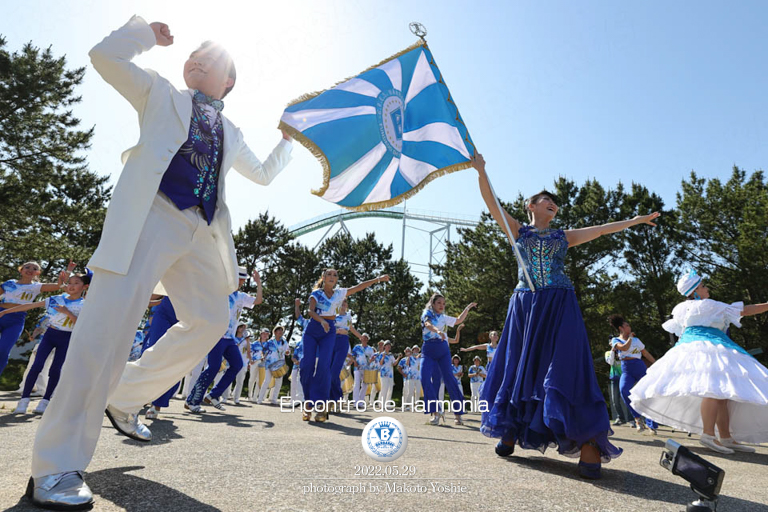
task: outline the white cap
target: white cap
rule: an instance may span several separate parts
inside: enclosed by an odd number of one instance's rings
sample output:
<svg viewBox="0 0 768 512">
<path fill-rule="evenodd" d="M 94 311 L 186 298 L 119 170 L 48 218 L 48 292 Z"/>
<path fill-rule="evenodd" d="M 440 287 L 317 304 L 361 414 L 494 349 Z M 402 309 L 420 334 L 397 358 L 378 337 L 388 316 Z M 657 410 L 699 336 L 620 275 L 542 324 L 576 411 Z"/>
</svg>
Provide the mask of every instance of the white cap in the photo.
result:
<svg viewBox="0 0 768 512">
<path fill-rule="evenodd" d="M 691 269 L 688 273 L 684 275 L 678 280 L 677 285 L 677 289 L 682 295 L 686 297 L 690 296 L 699 285 L 702 281 L 702 277 L 698 275 L 695 270 Z"/>
<path fill-rule="evenodd" d="M 247 268 L 239 265 L 238 270 L 238 275 L 239 279 L 247 279 L 248 275 Z"/>
</svg>

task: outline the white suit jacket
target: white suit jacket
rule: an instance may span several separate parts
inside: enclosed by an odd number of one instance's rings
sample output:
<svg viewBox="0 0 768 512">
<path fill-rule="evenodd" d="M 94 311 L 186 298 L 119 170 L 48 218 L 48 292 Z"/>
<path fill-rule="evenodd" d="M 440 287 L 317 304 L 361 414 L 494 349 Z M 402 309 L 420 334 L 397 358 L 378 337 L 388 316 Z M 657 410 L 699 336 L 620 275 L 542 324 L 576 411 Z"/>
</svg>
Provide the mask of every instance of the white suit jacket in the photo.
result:
<svg viewBox="0 0 768 512">
<path fill-rule="evenodd" d="M 127 24 L 110 34 L 89 52 L 92 64 L 98 73 L 123 96 L 128 100 L 139 114 L 140 136 L 137 144 L 123 153 L 122 159 L 124 166 L 113 193 L 107 212 L 99 245 L 89 263 L 89 267 L 126 275 L 142 230 L 164 173 L 175 154 L 188 137 L 192 108 L 192 98 L 188 91 L 179 91 L 167 80 L 151 70 L 141 68 L 131 62 L 132 58 L 155 45 L 156 41 L 153 31 L 141 17 L 134 16 Z M 263 164 L 244 143 L 241 131 L 222 115 L 224 140 L 216 209 L 212 223 L 215 240 L 230 279 L 230 288 L 234 291 L 238 286 L 237 258 L 231 232 L 231 221 L 225 197 L 225 177 L 231 167 L 257 184 L 266 185 L 290 162 L 291 143 L 283 139 Z"/>
</svg>

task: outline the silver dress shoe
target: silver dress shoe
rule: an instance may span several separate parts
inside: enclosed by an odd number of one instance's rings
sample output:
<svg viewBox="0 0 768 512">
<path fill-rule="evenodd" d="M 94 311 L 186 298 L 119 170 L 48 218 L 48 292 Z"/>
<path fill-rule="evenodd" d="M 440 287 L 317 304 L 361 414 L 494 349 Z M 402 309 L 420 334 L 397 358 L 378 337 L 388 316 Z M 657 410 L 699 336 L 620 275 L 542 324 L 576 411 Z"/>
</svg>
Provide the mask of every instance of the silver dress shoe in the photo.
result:
<svg viewBox="0 0 768 512">
<path fill-rule="evenodd" d="M 33 504 L 43 508 L 57 510 L 81 510 L 90 508 L 93 503 L 93 496 L 91 490 L 84 481 L 82 471 L 71 471 L 37 478 L 29 478 L 26 494 Z"/>
<path fill-rule="evenodd" d="M 150 442 L 152 439 L 152 433 L 139 419 L 137 414 L 132 414 L 121 411 L 111 406 L 107 406 L 105 413 L 114 428 L 124 435 L 139 442 Z"/>
</svg>

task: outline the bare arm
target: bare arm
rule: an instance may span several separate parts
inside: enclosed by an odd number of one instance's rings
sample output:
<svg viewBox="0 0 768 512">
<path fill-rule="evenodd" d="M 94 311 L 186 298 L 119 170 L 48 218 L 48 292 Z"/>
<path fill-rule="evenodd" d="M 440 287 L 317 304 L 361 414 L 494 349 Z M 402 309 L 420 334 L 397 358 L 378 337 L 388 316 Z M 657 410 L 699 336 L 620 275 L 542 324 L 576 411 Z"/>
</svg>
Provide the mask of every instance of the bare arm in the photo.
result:
<svg viewBox="0 0 768 512">
<path fill-rule="evenodd" d="M 509 226 L 513 238 L 517 240 L 521 224 L 507 212 L 499 207 L 491 189 L 489 180 L 485 170 L 485 162 L 481 154 L 476 153 L 472 160 L 473 167 L 478 171 L 478 175 L 479 185 L 482 197 L 492 216 L 503 232 L 505 231 L 504 222 L 505 217 Z"/>
<path fill-rule="evenodd" d="M 646 358 L 651 364 L 655 363 L 655 358 L 645 349 L 644 348 L 641 352 L 642 356 Z"/>
<path fill-rule="evenodd" d="M 625 341 L 622 343 L 616 343 L 613 347 L 614 350 L 626 351 L 630 349 L 632 339 L 630 338 L 630 339 Z"/>
<path fill-rule="evenodd" d="M 656 225 L 653 221 L 661 215 L 657 212 L 643 216 L 637 216 L 629 220 L 614 222 L 602 225 L 570 230 L 565 232 L 568 243 L 570 247 L 576 246 L 593 240 L 603 235 L 615 233 L 636 225 L 645 224 L 656 227 Z"/>
<path fill-rule="evenodd" d="M 466 352 L 478 350 L 486 350 L 488 345 L 484 344 L 478 344 L 480 345 L 476 345 L 466 348 L 460 348 L 461 353 L 462 352 Z"/>
<path fill-rule="evenodd" d="M 460 333 L 464 326 L 465 325 L 459 325 L 456 331 L 455 338 L 449 338 L 448 341 L 450 344 L 454 344 L 459 343 L 460 339 Z"/>
<path fill-rule="evenodd" d="M 255 300 L 255 304 L 261 304 L 263 300 L 262 289 L 262 285 L 259 272 L 255 269 L 252 276 L 257 286 L 257 292 Z"/>
<path fill-rule="evenodd" d="M 749 305 L 745 306 L 742 312 L 742 316 L 751 316 L 763 313 L 768 311 L 768 303 L 763 303 L 761 304 Z"/>
<path fill-rule="evenodd" d="M 465 321 L 468 314 L 471 309 L 477 306 L 477 305 L 478 304 L 473 302 L 466 306 L 465 308 L 459 317 L 458 317 L 455 325 L 461 325 Z"/>
<path fill-rule="evenodd" d="M 0 317 L 6 314 L 21 312 L 27 311 L 36 308 L 45 306 L 45 301 L 38 301 L 40 302 L 31 303 L 20 305 L 0 311 Z"/>
<path fill-rule="evenodd" d="M 297 298 L 295 300 L 295 318 L 297 318 L 301 317 L 300 307 L 301 305 L 301 299 Z"/>
<path fill-rule="evenodd" d="M 347 290 L 347 296 L 354 294 L 380 282 L 388 282 L 390 278 L 386 274 L 376 278 L 360 283 L 348 289 Z"/>
<path fill-rule="evenodd" d="M 350 332 L 356 337 L 360 340 L 362 341 L 362 334 L 357 331 L 355 327 L 351 325 L 350 324 L 349 332 Z"/>
</svg>

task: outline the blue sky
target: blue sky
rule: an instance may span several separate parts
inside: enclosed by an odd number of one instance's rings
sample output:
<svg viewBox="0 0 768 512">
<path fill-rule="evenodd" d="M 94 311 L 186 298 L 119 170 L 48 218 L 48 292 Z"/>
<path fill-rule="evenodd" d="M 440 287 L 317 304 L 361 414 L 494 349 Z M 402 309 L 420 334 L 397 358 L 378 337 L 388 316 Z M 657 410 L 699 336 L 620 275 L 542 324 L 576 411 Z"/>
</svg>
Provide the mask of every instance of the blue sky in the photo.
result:
<svg viewBox="0 0 768 512">
<path fill-rule="evenodd" d="M 594 177 L 606 186 L 640 181 L 672 204 L 681 180 L 693 170 L 705 177 L 728 177 L 734 164 L 750 171 L 763 168 L 768 156 L 768 109 L 764 27 L 768 6 L 765 2 L 658 1 L 638 2 L 507 1 L 373 2 L 332 1 L 248 2 L 73 1 L 12 2 L 4 6 L 3 34 L 12 50 L 28 41 L 67 56 L 71 66 L 89 66 L 87 52 L 94 44 L 134 14 L 169 24 L 177 42 L 170 48 L 156 48 L 136 59 L 138 64 L 155 69 L 181 87 L 181 63 L 201 40 L 218 39 L 234 53 L 239 83 L 226 102 L 225 113 L 240 127 L 253 150 L 264 158 L 279 138 L 276 126 L 285 104 L 302 94 L 327 87 L 362 70 L 414 42 L 407 23 L 418 20 L 429 29 L 428 42 L 474 140 L 488 163 L 488 171 L 499 195 L 507 199 L 540 190 L 561 174 L 578 182 Z M 305 149 L 296 144 L 293 161 L 268 189 L 252 184 L 233 172 L 228 177 L 228 199 L 236 228 L 266 209 L 289 226 L 337 208 L 309 193 L 321 183 L 321 167 Z M 89 159 L 92 169 L 115 180 L 121 170 L 119 154 L 138 139 L 136 116 L 128 104 L 89 68 L 81 91 L 83 102 L 75 109 L 86 127 L 97 126 Z M 409 202 L 407 207 L 476 216 L 484 209 L 474 171 L 467 170 L 435 180 Z M 355 236 L 371 230 L 400 253 L 400 223 L 368 220 L 348 224 Z M 412 230 L 406 242 L 406 257 L 424 263 L 428 247 L 426 234 Z M 312 246 L 318 235 L 302 239 Z"/>
</svg>

